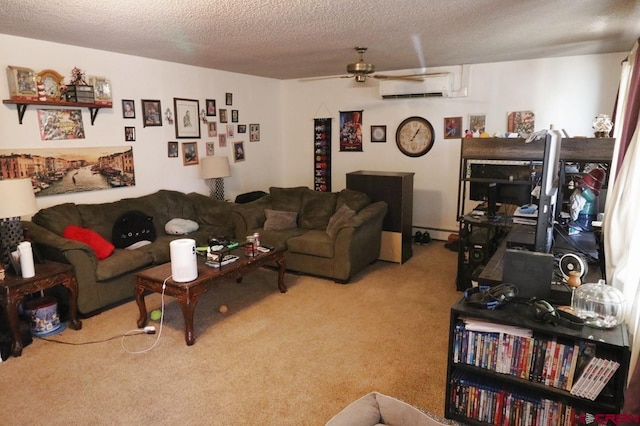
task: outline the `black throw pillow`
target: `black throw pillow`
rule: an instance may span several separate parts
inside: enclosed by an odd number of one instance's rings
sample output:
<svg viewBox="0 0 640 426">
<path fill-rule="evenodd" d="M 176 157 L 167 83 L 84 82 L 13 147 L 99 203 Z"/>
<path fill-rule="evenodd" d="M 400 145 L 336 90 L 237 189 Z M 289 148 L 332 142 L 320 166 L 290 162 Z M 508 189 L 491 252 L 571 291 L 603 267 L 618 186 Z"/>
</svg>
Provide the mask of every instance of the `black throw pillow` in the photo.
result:
<svg viewBox="0 0 640 426">
<path fill-rule="evenodd" d="M 125 248 L 137 242 L 147 240 L 153 242 L 156 238 L 156 231 L 154 226 L 152 217 L 140 211 L 132 210 L 119 217 L 114 224 L 112 231 L 112 242 L 116 248 Z"/>
</svg>

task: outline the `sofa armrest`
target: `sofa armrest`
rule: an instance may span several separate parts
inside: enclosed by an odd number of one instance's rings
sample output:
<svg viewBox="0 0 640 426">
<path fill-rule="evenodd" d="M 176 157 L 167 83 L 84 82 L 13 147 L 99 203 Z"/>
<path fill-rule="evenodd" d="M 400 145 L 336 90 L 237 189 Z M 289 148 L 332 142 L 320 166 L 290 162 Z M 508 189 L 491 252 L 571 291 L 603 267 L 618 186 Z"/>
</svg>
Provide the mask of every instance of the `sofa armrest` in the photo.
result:
<svg viewBox="0 0 640 426">
<path fill-rule="evenodd" d="M 91 247 L 84 243 L 65 238 L 41 226 L 29 221 L 22 221 L 23 228 L 27 229 L 32 241 L 38 248 L 46 259 L 62 262 L 71 263 L 68 255 L 73 251 L 79 251 L 76 255 L 86 256 L 93 260 L 90 262 L 97 265 L 97 259 L 95 253 Z"/>
<path fill-rule="evenodd" d="M 382 233 L 382 224 L 388 209 L 386 202 L 381 201 L 368 205 L 341 226 L 336 234 L 334 242 L 334 268 L 333 275 L 334 279 L 340 282 L 347 282 L 352 275 L 363 269 L 379 257 Z"/>
<path fill-rule="evenodd" d="M 248 235 L 249 230 L 263 227 L 265 220 L 266 222 L 265 209 L 271 209 L 271 196 L 269 195 L 248 203 L 240 204 L 234 204 L 232 209 L 235 228 L 235 237 L 240 241 L 244 241 L 245 236 Z"/>
<path fill-rule="evenodd" d="M 358 228 L 363 226 L 366 224 L 374 222 L 383 221 L 388 209 L 387 203 L 382 201 L 378 202 L 375 202 L 368 205 L 347 221 L 342 224 L 338 227 L 338 231 L 344 228 Z"/>
</svg>

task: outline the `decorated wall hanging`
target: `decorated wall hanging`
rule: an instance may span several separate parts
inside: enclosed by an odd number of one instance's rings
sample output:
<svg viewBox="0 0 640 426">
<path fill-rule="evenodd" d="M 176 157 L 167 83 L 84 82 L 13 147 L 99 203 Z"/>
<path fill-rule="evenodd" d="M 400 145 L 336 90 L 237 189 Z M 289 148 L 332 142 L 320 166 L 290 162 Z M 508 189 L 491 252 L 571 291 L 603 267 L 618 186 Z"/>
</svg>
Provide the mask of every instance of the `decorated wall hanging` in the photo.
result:
<svg viewBox="0 0 640 426">
<path fill-rule="evenodd" d="M 314 121 L 314 190 L 322 192 L 331 192 L 331 118 L 316 118 Z"/>
<path fill-rule="evenodd" d="M 362 151 L 362 110 L 358 111 L 340 111 L 340 151 Z"/>
</svg>

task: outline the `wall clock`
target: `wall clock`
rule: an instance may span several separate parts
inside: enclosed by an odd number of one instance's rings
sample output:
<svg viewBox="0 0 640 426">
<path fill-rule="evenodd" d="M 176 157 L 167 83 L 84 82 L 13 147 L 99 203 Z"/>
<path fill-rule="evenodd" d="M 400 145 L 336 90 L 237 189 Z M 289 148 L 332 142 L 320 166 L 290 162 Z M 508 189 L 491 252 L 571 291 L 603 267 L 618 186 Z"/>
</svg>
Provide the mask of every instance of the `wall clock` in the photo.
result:
<svg viewBox="0 0 640 426">
<path fill-rule="evenodd" d="M 63 81 L 64 77 L 55 71 L 53 70 L 43 70 L 37 74 L 37 81 L 44 85 L 45 94 L 47 101 L 59 101 L 61 97 L 60 89 Z"/>
<path fill-rule="evenodd" d="M 426 154 L 433 146 L 435 136 L 433 128 L 429 121 L 421 117 L 414 116 L 408 118 L 401 122 L 396 131 L 396 143 L 400 151 L 406 155 L 412 157 L 418 157 Z"/>
</svg>

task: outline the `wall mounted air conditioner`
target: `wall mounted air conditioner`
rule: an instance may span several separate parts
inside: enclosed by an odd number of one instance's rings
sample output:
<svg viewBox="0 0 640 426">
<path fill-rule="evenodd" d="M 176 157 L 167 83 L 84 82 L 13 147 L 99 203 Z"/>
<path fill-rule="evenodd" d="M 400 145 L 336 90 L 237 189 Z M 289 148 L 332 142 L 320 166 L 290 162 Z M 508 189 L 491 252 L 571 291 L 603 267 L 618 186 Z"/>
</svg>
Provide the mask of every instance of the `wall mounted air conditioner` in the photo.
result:
<svg viewBox="0 0 640 426">
<path fill-rule="evenodd" d="M 468 76 L 468 66 L 455 66 L 429 69 L 425 72 L 433 72 L 438 74 L 429 76 L 425 76 L 423 81 L 391 80 L 381 80 L 379 86 L 380 95 L 384 99 L 397 99 L 412 98 L 435 97 L 458 97 L 467 96 Z M 384 73 L 387 75 L 394 75 L 389 73 Z M 402 74 L 408 74 L 406 71 Z"/>
</svg>

